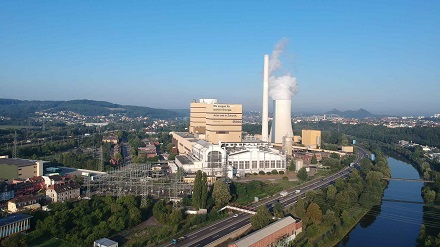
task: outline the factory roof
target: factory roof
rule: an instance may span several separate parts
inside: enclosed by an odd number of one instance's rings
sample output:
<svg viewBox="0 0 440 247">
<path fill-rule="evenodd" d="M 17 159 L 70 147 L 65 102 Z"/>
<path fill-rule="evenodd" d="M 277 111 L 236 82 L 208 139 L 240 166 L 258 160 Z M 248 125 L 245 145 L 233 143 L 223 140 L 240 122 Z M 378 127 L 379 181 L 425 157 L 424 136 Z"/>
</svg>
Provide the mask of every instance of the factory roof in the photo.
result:
<svg viewBox="0 0 440 247">
<path fill-rule="evenodd" d="M 191 156 L 185 155 L 179 155 L 175 157 L 181 164 L 185 165 L 189 164 L 193 164 L 193 160 L 189 157 Z"/>
<path fill-rule="evenodd" d="M 287 226 L 291 224 L 297 223 L 297 221 L 293 218 L 289 216 L 288 216 L 269 225 L 259 230 L 254 232 L 243 238 L 235 242 L 236 247 L 245 247 L 250 246 L 257 242 Z"/>
<path fill-rule="evenodd" d="M 7 225 L 24 220 L 32 218 L 32 216 L 24 214 L 16 213 L 18 214 L 12 214 L 8 215 L 5 217 L 0 219 L 0 227 L 3 226 Z"/>
<path fill-rule="evenodd" d="M 204 140 L 198 140 L 196 143 L 202 146 L 207 148 L 208 147 L 212 146 L 214 144 L 211 144 L 211 143 Z"/>
<path fill-rule="evenodd" d="M 180 137 L 187 138 L 195 138 L 195 137 L 194 135 L 187 132 L 173 132 L 176 134 L 180 136 Z"/>
<path fill-rule="evenodd" d="M 0 158 L 0 165 L 14 165 L 20 167 L 35 165 L 36 161 L 34 160 L 23 159 L 15 158 Z"/>
</svg>

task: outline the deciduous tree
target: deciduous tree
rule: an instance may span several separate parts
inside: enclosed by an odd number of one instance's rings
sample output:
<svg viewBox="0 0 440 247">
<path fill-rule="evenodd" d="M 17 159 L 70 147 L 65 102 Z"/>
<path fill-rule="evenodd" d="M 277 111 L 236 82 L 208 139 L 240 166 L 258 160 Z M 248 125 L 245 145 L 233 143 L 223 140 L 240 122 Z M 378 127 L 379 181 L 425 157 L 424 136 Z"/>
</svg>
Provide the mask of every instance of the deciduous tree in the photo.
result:
<svg viewBox="0 0 440 247">
<path fill-rule="evenodd" d="M 307 181 L 308 179 L 308 175 L 306 170 L 303 166 L 303 168 L 301 168 L 298 172 L 297 176 L 299 180 L 303 181 Z"/>
<path fill-rule="evenodd" d="M 232 197 L 230 193 L 229 188 L 227 184 L 221 180 L 217 180 L 214 184 L 213 189 L 212 196 L 214 200 L 215 206 L 219 208 L 227 204 Z"/>
<path fill-rule="evenodd" d="M 272 219 L 272 216 L 268 210 L 267 207 L 263 205 L 258 208 L 256 213 L 255 215 L 251 217 L 251 221 L 253 229 L 259 229 L 264 227 L 271 223 Z"/>
</svg>

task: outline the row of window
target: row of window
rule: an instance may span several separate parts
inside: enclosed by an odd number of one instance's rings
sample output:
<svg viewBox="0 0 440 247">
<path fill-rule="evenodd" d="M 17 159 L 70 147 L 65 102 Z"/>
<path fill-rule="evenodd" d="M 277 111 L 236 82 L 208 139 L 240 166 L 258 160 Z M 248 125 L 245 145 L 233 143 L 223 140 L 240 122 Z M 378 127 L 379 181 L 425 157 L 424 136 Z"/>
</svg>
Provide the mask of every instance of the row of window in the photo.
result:
<svg viewBox="0 0 440 247">
<path fill-rule="evenodd" d="M 264 161 L 252 161 L 252 169 L 256 169 L 273 168 L 285 168 L 285 161 L 283 160 L 273 160 L 269 161 L 268 160 Z M 250 169 L 250 161 L 232 161 L 228 163 L 236 168 L 241 169 Z"/>
</svg>

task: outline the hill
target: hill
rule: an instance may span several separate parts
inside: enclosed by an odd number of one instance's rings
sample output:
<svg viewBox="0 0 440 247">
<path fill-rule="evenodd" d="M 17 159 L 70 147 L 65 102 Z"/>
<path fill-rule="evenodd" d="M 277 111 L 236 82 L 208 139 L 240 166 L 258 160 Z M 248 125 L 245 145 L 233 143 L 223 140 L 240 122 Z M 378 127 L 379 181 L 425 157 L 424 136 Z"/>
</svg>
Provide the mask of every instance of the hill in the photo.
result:
<svg viewBox="0 0 440 247">
<path fill-rule="evenodd" d="M 0 116 L 15 118 L 25 118 L 34 116 L 36 112 L 47 112 L 70 111 L 87 116 L 107 115 L 113 113 L 122 113 L 129 117 L 134 117 L 145 116 L 153 118 L 169 118 L 185 116 L 185 114 L 181 111 L 169 110 L 138 106 L 124 105 L 114 104 L 106 101 L 82 100 L 58 101 L 17 100 L 17 99 L 0 99 Z"/>
<path fill-rule="evenodd" d="M 361 109 L 355 111 L 351 110 L 344 111 L 340 111 L 337 109 L 333 109 L 330 111 L 324 113 L 324 114 L 329 115 L 334 114 L 332 115 L 337 115 L 341 117 L 348 118 L 364 118 L 371 117 L 373 118 L 378 116 L 371 113 L 366 110 L 361 108 Z"/>
</svg>

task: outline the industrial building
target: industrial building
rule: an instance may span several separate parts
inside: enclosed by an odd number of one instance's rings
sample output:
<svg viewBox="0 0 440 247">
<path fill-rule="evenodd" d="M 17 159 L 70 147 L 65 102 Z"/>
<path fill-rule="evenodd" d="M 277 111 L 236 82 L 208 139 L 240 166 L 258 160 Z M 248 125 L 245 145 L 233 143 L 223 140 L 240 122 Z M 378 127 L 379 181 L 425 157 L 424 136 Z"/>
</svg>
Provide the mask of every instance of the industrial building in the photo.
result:
<svg viewBox="0 0 440 247">
<path fill-rule="evenodd" d="M 320 148 L 321 146 L 321 131 L 319 130 L 307 130 L 303 129 L 302 132 L 302 143 L 305 147 L 310 148 Z"/>
<path fill-rule="evenodd" d="M 24 179 L 30 178 L 36 176 L 43 176 L 43 161 L 32 160 L 15 158 L 0 158 L 0 179 L 11 180 L 19 178 Z"/>
<path fill-rule="evenodd" d="M 294 240 L 297 235 L 302 232 L 302 221 L 298 219 L 295 219 L 290 216 L 288 216 L 269 225 L 259 230 L 254 232 L 239 240 L 233 243 L 228 245 L 228 247 L 251 247 L 272 246 L 276 246 L 277 243 L 282 241 L 287 242 Z"/>
<path fill-rule="evenodd" d="M 23 214 L 16 213 L 18 214 L 10 214 L 3 218 L 0 218 L 0 238 L 3 238 L 19 232 L 25 231 L 29 229 L 30 229 L 30 218 L 32 218 L 32 216 Z"/>
<path fill-rule="evenodd" d="M 190 106 L 190 124 L 189 133 L 196 134 L 199 139 L 203 139 L 211 143 L 216 144 L 220 142 L 241 142 L 242 136 L 242 104 L 220 104 L 217 99 L 200 99 L 199 102 L 192 102 Z"/>
<path fill-rule="evenodd" d="M 194 135 L 183 132 L 172 132 L 173 142 L 178 148 L 179 155 L 176 158 L 175 162 L 177 166 L 182 168 L 187 172 L 192 173 L 201 170 L 211 176 L 221 177 L 226 175 L 231 178 L 235 176 L 243 176 L 247 173 L 258 173 L 259 171 L 270 172 L 274 170 L 281 171 L 285 171 L 286 167 L 286 156 L 282 151 L 274 149 L 269 143 L 254 141 L 230 142 L 215 144 L 195 138 Z"/>
</svg>

